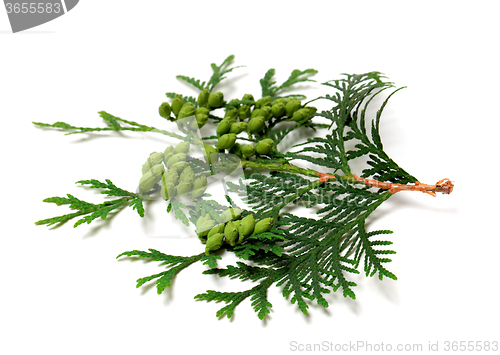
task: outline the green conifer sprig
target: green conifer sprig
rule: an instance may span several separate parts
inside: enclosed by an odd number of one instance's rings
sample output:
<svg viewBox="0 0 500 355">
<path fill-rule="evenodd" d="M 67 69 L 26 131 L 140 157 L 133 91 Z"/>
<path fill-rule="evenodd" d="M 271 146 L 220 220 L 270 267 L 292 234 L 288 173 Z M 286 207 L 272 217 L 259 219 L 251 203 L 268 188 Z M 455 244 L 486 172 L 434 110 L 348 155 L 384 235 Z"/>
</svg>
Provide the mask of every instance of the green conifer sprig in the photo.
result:
<svg viewBox="0 0 500 355">
<path fill-rule="evenodd" d="M 158 133 L 178 139 L 185 145 L 189 143 L 219 154 L 189 158 L 190 173 L 199 178 L 234 173 L 239 163 L 244 170 L 238 182 L 226 182 L 225 198 L 232 210 L 203 190 L 196 199 L 189 200 L 166 196 L 170 188 L 162 190 L 162 197 L 169 201 L 166 210 L 187 226 L 194 225 L 203 249 L 191 256 L 168 255 L 154 249 L 126 251 L 117 256 L 160 262 L 165 271 L 138 279 L 137 287 L 153 281 L 159 294 L 171 285 L 172 278 L 185 268 L 199 261 L 207 268 L 203 273 L 251 283 L 247 290 L 235 292 L 208 291 L 196 295 L 194 299 L 226 304 L 215 313 L 219 317 L 232 317 L 237 306 L 248 298 L 260 320 L 269 314 L 272 306 L 267 297 L 267 290 L 273 285 L 280 288 L 284 297 L 306 314 L 313 301 L 324 308 L 329 306 L 327 293 L 341 291 L 343 296 L 355 299 L 355 283 L 349 276 L 362 272 L 368 277 L 398 279 L 386 266 L 395 251 L 387 249 L 393 242 L 375 238 L 393 233 L 388 230 L 366 231 L 366 219 L 395 193 L 359 178 L 350 170 L 353 159 L 366 158 L 367 166 L 359 175 L 397 184 L 417 183 L 417 179 L 396 164 L 383 149 L 380 127 L 381 115 L 389 100 L 399 90 L 380 73 L 344 74 L 343 78 L 322 83 L 333 92 L 297 106 L 297 100 L 305 100 L 302 94 L 281 95 L 299 83 L 315 81 L 308 78 L 318 72 L 314 69 L 294 70 L 280 86 L 275 83 L 275 69 L 269 69 L 260 81 L 262 99 L 249 95 L 231 100 L 215 92 L 211 107 L 204 96 L 237 67 L 231 67 L 234 56 L 230 55 L 219 65 L 211 64 L 212 74 L 208 82 L 182 75 L 176 77 L 202 92 L 198 98 L 169 92 L 165 95 L 190 112 L 195 108 L 206 115 L 189 123 L 213 125 L 214 130 L 223 120 L 249 123 L 248 107 L 262 117 L 254 129 L 224 137 L 224 130 L 202 137 L 191 131 L 187 123 L 177 125 L 177 133 L 125 120 L 101 111 L 106 127 L 78 127 L 62 122 L 52 124 L 38 123 L 34 125 L 65 131 L 69 134 L 108 131 L 132 131 Z M 137 194 L 117 187 L 109 179 L 104 182 L 93 179 L 77 182 L 90 188 L 98 189 L 111 200 L 98 204 L 89 203 L 73 196 L 48 198 L 43 201 L 67 206 L 76 212 L 39 221 L 35 224 L 53 225 L 79 217 L 74 226 L 109 217 L 127 205 L 135 209 L 142 218 L 145 214 L 143 200 L 156 196 L 163 185 L 156 184 L 148 191 Z M 288 134 L 300 129 L 328 130 L 294 146 L 296 151 L 281 152 L 278 146 Z M 393 90 L 384 101 L 373 118 L 367 118 L 367 109 L 377 96 L 389 89 Z M 317 210 L 313 217 L 301 217 L 284 209 L 293 206 Z M 179 121 L 178 111 L 170 115 L 169 103 L 162 103 L 160 114 L 169 121 Z M 319 112 L 307 105 L 317 100 L 325 100 L 333 105 L 331 109 Z M 233 265 L 218 268 L 218 261 L 230 252 L 239 260 Z M 258 145 L 262 140 L 263 148 L 258 153 L 243 155 L 240 149 L 243 145 Z M 213 108 L 223 108 L 226 116 L 222 117 L 211 112 Z M 330 120 L 331 124 L 317 123 L 313 119 L 318 116 Z M 243 206 L 237 206 L 231 196 L 240 195 Z M 300 167 L 300 161 L 314 164 L 314 168 Z M 239 145 L 225 144 L 235 137 Z M 227 154 L 226 150 L 239 156 L 239 161 Z M 153 168 L 146 165 L 143 178 Z M 281 125 L 285 121 L 294 121 L 295 125 Z M 254 111 L 267 104 L 268 110 Z M 160 173 L 167 176 L 162 164 Z M 295 116 L 295 112 L 301 109 L 303 114 Z M 250 233 L 242 232 L 251 225 Z M 224 145 L 210 145 L 215 141 Z M 202 229 L 209 224 L 210 231 Z"/>
</svg>

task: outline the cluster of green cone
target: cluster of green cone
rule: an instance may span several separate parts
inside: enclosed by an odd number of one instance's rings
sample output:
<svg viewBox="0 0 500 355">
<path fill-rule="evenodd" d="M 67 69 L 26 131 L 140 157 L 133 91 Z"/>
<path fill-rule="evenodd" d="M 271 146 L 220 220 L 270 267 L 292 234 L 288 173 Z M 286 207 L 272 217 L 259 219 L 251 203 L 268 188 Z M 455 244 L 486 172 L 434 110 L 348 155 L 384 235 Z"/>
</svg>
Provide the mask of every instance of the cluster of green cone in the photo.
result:
<svg viewBox="0 0 500 355">
<path fill-rule="evenodd" d="M 189 122 L 189 128 L 193 130 L 203 127 L 207 121 L 211 110 L 225 106 L 225 113 L 223 118 L 219 123 L 216 129 L 218 140 L 216 147 L 219 152 L 226 150 L 244 159 L 248 159 L 255 155 L 271 155 L 274 145 L 274 141 L 268 138 L 259 139 L 267 127 L 266 123 L 272 119 L 281 120 L 300 121 L 316 113 L 316 108 L 308 106 L 303 107 L 300 99 L 292 97 L 272 99 L 269 95 L 255 101 L 252 94 L 245 94 L 241 100 L 234 99 L 225 104 L 222 92 L 211 93 L 205 88 L 197 98 L 197 109 L 192 101 L 184 102 L 182 96 L 176 94 L 171 105 L 165 101 L 159 106 L 159 115 L 170 120 L 179 120 L 194 115 L 196 119 Z M 238 133 L 247 132 L 250 139 L 253 136 L 258 139 L 257 145 L 249 144 L 242 144 L 236 142 Z M 172 112 L 176 118 L 171 117 Z"/>
<path fill-rule="evenodd" d="M 198 97 L 197 103 L 198 107 L 195 107 L 194 103 L 190 101 L 185 102 L 181 95 L 175 95 L 171 105 L 167 102 L 162 103 L 159 108 L 159 113 L 161 117 L 174 121 L 195 115 L 195 119 L 190 122 L 188 129 L 195 130 L 204 126 L 208 120 L 208 116 L 211 110 L 216 109 L 222 106 L 224 102 L 222 92 L 211 93 L 206 89 L 202 91 Z M 170 117 L 173 112 L 175 118 Z"/>
<path fill-rule="evenodd" d="M 206 243 L 205 252 L 207 255 L 212 251 L 218 250 L 224 243 L 235 246 L 243 241 L 247 237 L 262 233 L 267 232 L 271 229 L 273 222 L 273 218 L 265 218 L 256 222 L 252 213 L 241 219 L 240 219 L 242 212 L 239 208 L 229 208 L 222 213 L 218 223 L 208 214 L 199 217 L 196 225 L 197 229 L 197 234 L 202 243 Z"/>
<path fill-rule="evenodd" d="M 270 154 L 274 145 L 273 140 L 266 138 L 259 140 L 255 146 L 251 144 L 240 145 L 236 141 L 237 135 L 246 131 L 251 139 L 252 135 L 259 139 L 261 133 L 267 128 L 266 123 L 272 119 L 280 120 L 283 119 L 295 121 L 299 121 L 314 114 L 317 108 L 311 107 L 302 107 L 301 101 L 296 98 L 278 98 L 273 101 L 269 95 L 256 101 L 251 94 L 245 94 L 241 101 L 237 100 L 232 100 L 227 104 L 224 117 L 219 123 L 216 130 L 218 141 L 216 146 L 219 150 L 227 150 L 231 153 L 247 159 L 255 155 L 266 155 Z"/>
<path fill-rule="evenodd" d="M 182 142 L 175 147 L 171 146 L 167 147 L 163 153 L 159 152 L 155 152 L 150 155 L 142 168 L 142 177 L 139 183 L 139 194 L 143 195 L 151 191 L 156 184 L 160 183 L 160 194 L 165 200 L 169 200 L 175 196 L 190 195 L 193 200 L 203 195 L 207 187 L 207 179 L 205 175 L 201 175 L 196 177 L 188 161 L 190 144 L 189 142 Z"/>
</svg>

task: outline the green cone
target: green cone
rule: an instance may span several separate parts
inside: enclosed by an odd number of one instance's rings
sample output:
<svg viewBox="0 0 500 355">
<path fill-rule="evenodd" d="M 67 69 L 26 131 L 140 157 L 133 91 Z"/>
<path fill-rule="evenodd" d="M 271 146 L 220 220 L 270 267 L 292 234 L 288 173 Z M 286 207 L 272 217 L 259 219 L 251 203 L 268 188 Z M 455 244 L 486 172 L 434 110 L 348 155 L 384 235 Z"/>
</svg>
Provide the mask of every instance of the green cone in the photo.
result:
<svg viewBox="0 0 500 355">
<path fill-rule="evenodd" d="M 188 193 L 192 190 L 193 184 L 189 179 L 185 179 L 187 180 L 180 181 L 178 185 L 177 186 L 177 195 L 184 195 Z"/>
<path fill-rule="evenodd" d="M 223 243 L 224 234 L 220 233 L 217 233 L 208 238 L 206 243 L 205 252 L 206 255 L 209 255 L 210 251 L 214 251 L 219 249 L 222 245 Z"/>
<path fill-rule="evenodd" d="M 189 166 L 185 168 L 180 175 L 179 178 L 181 181 L 184 180 L 189 177 L 194 177 L 195 176 L 193 171 L 191 167 L 192 166 Z"/>
<path fill-rule="evenodd" d="M 164 102 L 160 105 L 159 110 L 159 112 L 160 116 L 166 119 L 169 119 L 172 109 L 169 103 L 168 102 Z"/>
<path fill-rule="evenodd" d="M 249 214 L 241 220 L 241 222 L 238 228 L 239 237 L 238 242 L 238 244 L 242 242 L 244 238 L 250 236 L 254 230 L 255 226 L 255 220 L 253 214 Z"/>
<path fill-rule="evenodd" d="M 189 151 L 190 147 L 190 143 L 188 142 L 180 142 L 174 149 L 174 154 L 185 153 L 186 153 Z"/>
<path fill-rule="evenodd" d="M 192 121 L 190 127 L 193 130 L 200 128 L 201 128 L 207 123 L 208 119 L 208 115 L 204 114 L 195 114 L 195 120 Z"/>
<path fill-rule="evenodd" d="M 150 169 L 147 173 L 142 176 L 139 183 L 139 193 L 142 194 L 149 192 L 153 187 L 153 186 L 161 180 L 162 175 L 160 171 L 160 168 L 155 168 L 160 165 L 163 170 L 163 165 L 158 164 Z"/>
<path fill-rule="evenodd" d="M 245 144 L 247 145 L 243 145 L 241 149 L 242 155 L 246 157 L 247 158 L 249 158 L 255 154 L 255 148 L 254 146 L 250 144 Z"/>
<path fill-rule="evenodd" d="M 208 102 L 209 107 L 214 108 L 218 108 L 222 106 L 223 100 L 223 93 L 221 92 L 215 92 L 217 93 L 212 93 L 209 95 Z"/>
<path fill-rule="evenodd" d="M 171 105 L 172 111 L 177 118 L 184 103 L 183 98 L 178 95 L 176 95 L 173 100 Z"/>
<path fill-rule="evenodd" d="M 260 220 L 257 223 L 256 221 L 254 231 L 251 235 L 255 235 L 267 232 L 271 229 L 273 222 L 273 218 L 267 218 Z"/>
<path fill-rule="evenodd" d="M 274 145 L 274 141 L 270 139 L 264 139 L 260 141 L 259 141 L 256 146 L 255 149 L 256 153 L 260 155 L 265 155 L 269 153 Z"/>
<path fill-rule="evenodd" d="M 248 133 L 255 133 L 259 132 L 263 130 L 265 126 L 264 122 L 265 120 L 263 116 L 258 116 L 251 119 L 250 120 L 248 124 L 248 128 L 247 129 Z"/>
<path fill-rule="evenodd" d="M 176 163 L 183 161 L 187 158 L 187 154 L 185 153 L 179 153 L 171 156 L 168 160 L 167 165 L 166 163 L 167 168 L 169 168 Z"/>
<path fill-rule="evenodd" d="M 225 225 L 226 224 L 222 223 L 215 226 L 210 230 L 207 236 L 207 238 L 209 238 L 214 235 L 220 233 L 224 233 Z"/>
<path fill-rule="evenodd" d="M 285 108 L 286 116 L 290 118 L 291 118 L 294 112 L 301 108 L 301 104 L 300 100 L 296 99 L 292 99 L 286 103 Z"/>
<path fill-rule="evenodd" d="M 211 92 L 207 89 L 203 89 L 205 90 L 202 90 L 197 99 L 197 102 L 199 107 L 203 107 L 208 105 L 208 101 L 210 93 Z"/>
<path fill-rule="evenodd" d="M 233 123 L 230 128 L 229 133 L 239 134 L 240 133 L 246 130 L 248 125 L 247 124 L 246 122 L 236 122 L 238 123 Z"/>
<path fill-rule="evenodd" d="M 261 113 L 261 109 L 254 109 L 251 113 L 250 118 L 253 118 L 259 116 L 264 116 Z"/>
<path fill-rule="evenodd" d="M 244 104 L 239 107 L 238 112 L 239 118 L 242 120 L 244 120 L 250 117 L 251 113 L 251 109 L 250 105 Z"/>
<path fill-rule="evenodd" d="M 232 221 L 231 221 L 226 224 L 224 231 L 225 241 L 231 245 L 231 246 L 235 246 L 239 236 L 237 228 Z"/>
<path fill-rule="evenodd" d="M 180 119 L 194 115 L 195 109 L 194 104 L 191 102 L 186 102 L 182 107 L 177 118 Z"/>
<path fill-rule="evenodd" d="M 234 144 L 236 140 L 236 135 L 234 134 L 223 134 L 219 139 L 217 143 L 216 148 L 220 150 L 225 149 L 230 149 Z"/>
<path fill-rule="evenodd" d="M 305 118 L 309 116 L 309 110 L 306 108 L 302 108 L 294 112 L 290 120 L 295 121 L 300 121 Z"/>
<path fill-rule="evenodd" d="M 228 120 L 224 119 L 220 121 L 216 129 L 217 136 L 219 136 L 219 137 L 229 132 L 230 129 L 232 124 L 230 120 Z"/>
<path fill-rule="evenodd" d="M 176 195 L 176 188 L 174 184 L 170 182 L 165 182 L 167 183 L 162 184 L 160 188 L 160 193 L 162 197 L 164 200 L 168 200 L 172 198 Z"/>
<path fill-rule="evenodd" d="M 175 185 L 176 185 L 179 179 L 179 175 L 176 170 L 173 170 L 171 169 L 169 170 L 163 174 L 162 179 L 162 184 L 171 183 Z"/>
<path fill-rule="evenodd" d="M 261 115 L 263 116 L 266 121 L 270 120 L 272 117 L 272 110 L 271 106 L 262 106 L 260 110 Z"/>
<path fill-rule="evenodd" d="M 210 112 L 209 108 L 205 107 L 197 107 L 195 111 L 195 115 L 200 114 L 204 114 L 209 115 Z"/>
<path fill-rule="evenodd" d="M 265 96 L 258 100 L 257 99 L 256 105 L 255 103 L 256 108 L 261 108 L 265 106 L 271 105 L 271 97 L 269 96 Z"/>
<path fill-rule="evenodd" d="M 194 180 L 192 189 L 191 194 L 192 198 L 195 199 L 201 196 L 205 193 L 207 186 L 207 180 L 206 176 L 200 176 Z"/>
<path fill-rule="evenodd" d="M 227 108 L 225 112 L 224 119 L 232 120 L 236 120 L 238 118 L 239 110 L 236 108 Z"/>
<path fill-rule="evenodd" d="M 163 153 L 153 152 L 148 158 L 146 162 L 142 167 L 142 173 L 143 175 L 148 171 L 155 165 L 160 164 L 163 160 L 164 155 Z"/>
<path fill-rule="evenodd" d="M 179 175 L 188 165 L 189 167 L 189 162 L 185 161 L 180 161 L 170 166 L 169 171 L 171 170 L 175 170 Z M 169 161 L 170 163 L 170 160 Z"/>
<path fill-rule="evenodd" d="M 273 117 L 278 118 L 282 117 L 285 113 L 285 104 L 283 103 L 276 103 L 271 106 L 272 115 Z"/>
<path fill-rule="evenodd" d="M 242 100 L 248 100 L 255 101 L 253 95 L 249 94 L 245 94 L 242 98 Z"/>
</svg>

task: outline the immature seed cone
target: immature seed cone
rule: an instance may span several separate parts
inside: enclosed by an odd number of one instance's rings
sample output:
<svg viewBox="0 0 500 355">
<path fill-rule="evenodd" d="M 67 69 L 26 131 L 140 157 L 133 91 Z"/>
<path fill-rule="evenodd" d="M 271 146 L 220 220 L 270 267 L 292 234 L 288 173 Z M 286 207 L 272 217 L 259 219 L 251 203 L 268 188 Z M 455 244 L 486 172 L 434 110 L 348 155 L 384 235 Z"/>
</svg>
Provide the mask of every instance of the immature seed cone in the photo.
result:
<svg viewBox="0 0 500 355">
<path fill-rule="evenodd" d="M 312 115 L 316 113 L 317 112 L 317 108 L 315 107 L 309 106 L 304 107 L 309 110 L 309 115 Z"/>
<path fill-rule="evenodd" d="M 254 231 L 251 235 L 255 235 L 267 232 L 271 229 L 273 222 L 273 218 L 267 218 L 260 220 L 257 223 L 256 221 Z"/>
<path fill-rule="evenodd" d="M 191 102 L 186 102 L 182 107 L 177 118 L 180 119 L 194 115 L 195 109 L 194 104 Z"/>
<path fill-rule="evenodd" d="M 172 198 L 176 195 L 176 187 L 173 183 L 169 182 L 165 182 L 167 183 L 162 184 L 160 188 L 160 193 L 162 197 L 164 200 L 168 200 Z"/>
<path fill-rule="evenodd" d="M 195 111 L 195 115 L 200 114 L 204 114 L 209 115 L 210 111 L 210 109 L 206 107 L 197 107 Z"/>
<path fill-rule="evenodd" d="M 239 101 L 238 99 L 232 99 L 232 100 L 228 102 L 228 105 L 236 108 L 237 110 L 240 106 Z"/>
<path fill-rule="evenodd" d="M 139 193 L 142 194 L 149 192 L 153 187 L 154 185 L 160 181 L 161 177 L 161 172 L 159 173 L 157 172 L 161 169 L 155 167 L 160 166 L 163 170 L 163 165 L 158 164 L 150 169 L 147 173 L 142 176 L 139 183 Z"/>
<path fill-rule="evenodd" d="M 239 118 L 242 120 L 244 120 L 250 117 L 251 113 L 251 109 L 250 105 L 244 104 L 239 107 L 238 112 Z"/>
<path fill-rule="evenodd" d="M 248 100 L 255 101 L 253 95 L 249 94 L 245 94 L 242 98 L 242 100 Z"/>
<path fill-rule="evenodd" d="M 222 106 L 223 100 L 223 93 L 221 92 L 215 92 L 217 93 L 212 93 L 209 95 L 208 102 L 209 107 L 214 108 L 218 108 Z"/>
<path fill-rule="evenodd" d="M 163 154 L 164 156 L 163 161 L 165 165 L 166 166 L 169 159 L 174 153 L 174 148 L 173 146 L 169 146 L 164 150 Z"/>
<path fill-rule="evenodd" d="M 161 180 L 163 185 L 167 183 L 171 183 L 175 185 L 177 184 L 179 179 L 179 175 L 176 170 L 170 169 L 168 171 L 163 174 L 162 180 Z"/>
<path fill-rule="evenodd" d="M 291 100 L 287 102 L 285 106 L 286 116 L 290 118 L 292 117 L 293 113 L 299 109 L 300 109 L 301 105 L 301 104 L 300 100 L 295 99 L 291 99 Z"/>
<path fill-rule="evenodd" d="M 185 161 L 180 161 L 170 166 L 169 171 L 172 170 L 174 170 L 179 174 L 187 167 L 189 166 L 189 162 Z M 170 163 L 170 160 L 169 161 Z"/>
<path fill-rule="evenodd" d="M 259 116 L 264 116 L 261 113 L 261 109 L 254 109 L 251 113 L 250 118 L 253 118 Z"/>
<path fill-rule="evenodd" d="M 272 110 L 271 106 L 262 106 L 260 110 L 261 115 L 265 118 L 266 121 L 270 120 L 272 117 Z"/>
<path fill-rule="evenodd" d="M 164 167 L 163 164 L 160 163 L 153 166 L 149 171 L 150 172 L 155 176 L 160 176 L 162 175 L 164 171 Z"/>
<path fill-rule="evenodd" d="M 249 158 L 255 154 L 255 148 L 254 146 L 250 144 L 245 144 L 247 145 L 243 145 L 241 149 L 242 155 L 246 157 L 247 158 Z"/>
<path fill-rule="evenodd" d="M 238 208 L 230 208 L 226 210 L 220 215 L 222 223 L 225 223 L 229 221 L 237 219 L 241 215 L 242 211 Z"/>
<path fill-rule="evenodd" d="M 225 112 L 224 119 L 232 120 L 236 120 L 238 118 L 239 110 L 236 108 L 227 108 Z"/>
<path fill-rule="evenodd" d="M 207 180 L 206 176 L 199 176 L 199 177 L 195 179 L 193 183 L 193 187 L 191 193 L 192 198 L 195 199 L 201 196 L 205 193 L 207 186 Z"/>
<path fill-rule="evenodd" d="M 273 104 L 271 108 L 272 114 L 273 117 L 278 118 L 282 117 L 285 113 L 285 104 L 280 102 L 281 103 L 277 103 Z"/>
<path fill-rule="evenodd" d="M 197 102 L 199 107 L 203 107 L 208 105 L 208 101 L 210 93 L 208 89 L 203 89 L 205 90 L 202 90 L 197 99 Z"/>
<path fill-rule="evenodd" d="M 159 112 L 160 116 L 166 119 L 169 119 L 172 109 L 169 103 L 167 102 L 163 102 L 159 107 Z"/>
<path fill-rule="evenodd" d="M 148 158 L 146 162 L 142 167 L 142 174 L 144 174 L 152 168 L 153 166 L 158 164 L 162 162 L 164 156 L 163 153 L 153 152 Z"/>
<path fill-rule="evenodd" d="M 296 122 L 301 120 L 309 116 L 309 109 L 305 108 L 301 108 L 293 113 L 292 117 L 289 119 Z"/>
<path fill-rule="evenodd" d="M 246 130 L 248 125 L 247 124 L 246 122 L 236 122 L 238 123 L 233 123 L 230 128 L 229 133 L 239 134 L 240 133 Z"/>
<path fill-rule="evenodd" d="M 190 144 L 189 142 L 181 142 L 183 143 L 179 143 L 174 149 L 174 154 L 185 153 L 189 152 Z"/>
<path fill-rule="evenodd" d="M 255 226 L 255 220 L 253 214 L 249 214 L 241 220 L 241 222 L 239 225 L 238 230 L 239 236 L 238 243 L 242 242 L 244 238 L 250 236 L 254 230 Z"/>
<path fill-rule="evenodd" d="M 281 104 L 286 105 L 287 101 L 287 99 L 285 98 L 280 97 L 280 98 L 275 99 L 272 103 L 272 105 L 279 104 Z"/>
<path fill-rule="evenodd" d="M 231 221 L 226 224 L 224 231 L 224 234 L 226 242 L 230 244 L 231 246 L 235 246 L 238 239 L 238 231 L 236 227 L 232 221 Z"/>
<path fill-rule="evenodd" d="M 232 124 L 230 120 L 229 120 L 224 119 L 220 121 L 216 129 L 217 136 L 221 136 L 229 132 L 230 129 Z"/>
<path fill-rule="evenodd" d="M 265 155 L 269 153 L 274 145 L 274 141 L 270 139 L 263 139 L 256 144 L 255 151 L 260 155 Z"/>
<path fill-rule="evenodd" d="M 220 150 L 225 149 L 230 149 L 235 143 L 236 139 L 236 135 L 234 134 L 223 134 L 219 139 L 216 145 L 216 148 Z"/>
<path fill-rule="evenodd" d="M 215 226 L 210 230 L 207 236 L 207 238 L 209 238 L 214 235 L 220 233 L 224 233 L 225 228 L 225 224 L 223 223 Z"/>
<path fill-rule="evenodd" d="M 249 121 L 247 129 L 248 133 L 256 133 L 261 131 L 265 126 L 264 122 L 265 120 L 263 116 L 258 116 L 253 118 Z"/>
<path fill-rule="evenodd" d="M 171 156 L 168 160 L 166 167 L 169 168 L 173 165 L 179 162 L 183 161 L 187 158 L 187 154 L 183 153 L 179 153 Z"/>
<path fill-rule="evenodd" d="M 205 252 L 206 255 L 209 255 L 210 251 L 214 251 L 219 249 L 222 245 L 223 243 L 224 234 L 220 233 L 217 233 L 208 238 L 206 243 Z"/>
<path fill-rule="evenodd" d="M 271 97 L 269 96 L 265 96 L 258 100 L 257 101 L 255 105 L 258 108 L 262 108 L 264 106 L 271 105 Z"/>
<path fill-rule="evenodd" d="M 181 97 L 176 95 L 173 100 L 171 105 L 172 111 L 177 118 L 184 103 L 183 99 Z"/>
<path fill-rule="evenodd" d="M 188 177 L 192 177 L 194 181 L 194 177 L 195 175 L 191 167 L 192 166 L 187 166 L 182 172 L 179 177 L 181 181 L 187 179 Z"/>
<path fill-rule="evenodd" d="M 177 195 L 184 195 L 188 193 L 192 190 L 193 184 L 189 179 L 185 179 L 187 180 L 180 181 L 180 182 L 177 187 Z"/>
<path fill-rule="evenodd" d="M 207 123 L 208 119 L 208 115 L 206 114 L 201 113 L 195 115 L 195 120 L 192 121 L 191 124 L 190 128 L 194 130 L 198 128 L 201 128 Z"/>
</svg>

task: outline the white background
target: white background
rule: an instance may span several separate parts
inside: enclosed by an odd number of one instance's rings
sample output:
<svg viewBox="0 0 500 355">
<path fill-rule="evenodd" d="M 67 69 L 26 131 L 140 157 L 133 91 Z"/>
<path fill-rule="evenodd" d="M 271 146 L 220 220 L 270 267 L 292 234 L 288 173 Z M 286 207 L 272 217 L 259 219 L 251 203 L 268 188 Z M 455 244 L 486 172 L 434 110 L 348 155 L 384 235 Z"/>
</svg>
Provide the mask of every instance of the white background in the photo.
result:
<svg viewBox="0 0 500 355">
<path fill-rule="evenodd" d="M 446 341 L 499 341 L 498 249 L 498 170 L 499 98 L 498 7 L 495 1 L 456 2 L 340 1 L 276 2 L 168 1 L 86 1 L 61 18 L 19 34 L 11 34 L 6 12 L 0 10 L 0 94 L 2 185 L 0 257 L 0 352 L 6 354 L 177 354 L 189 351 L 224 354 L 295 353 L 291 344 L 369 342 L 373 344 L 423 344 L 423 349 L 437 342 L 442 351 Z M 174 78 L 178 73 L 208 80 L 211 62 L 220 63 L 230 54 L 236 54 L 235 65 L 246 65 L 228 75 L 229 80 L 219 87 L 229 99 L 249 92 L 259 96 L 259 80 L 269 68 L 276 68 L 279 83 L 294 69 L 316 68 L 318 84 L 301 86 L 310 98 L 331 92 L 319 83 L 338 78 L 341 73 L 360 73 L 374 70 L 383 72 L 398 86 L 408 86 L 391 99 L 382 122 L 382 137 L 387 152 L 399 165 L 427 184 L 448 177 L 456 183 L 452 195 L 432 197 L 419 193 L 398 193 L 375 212 L 368 230 L 391 229 L 396 254 L 388 267 L 400 278 L 396 281 L 355 277 L 357 300 L 344 299 L 341 294 L 328 295 L 329 309 L 311 305 L 308 317 L 280 295 L 281 289 L 272 286 L 268 294 L 274 308 L 265 322 L 259 320 L 246 299 L 236 310 L 233 320 L 215 318 L 215 312 L 224 305 L 194 301 L 193 296 L 208 289 L 241 290 L 252 285 L 200 274 L 206 267 L 198 263 L 177 275 L 170 290 L 158 296 L 154 287 L 135 288 L 135 279 L 163 270 L 156 264 L 114 259 L 122 251 L 154 248 L 173 255 L 194 255 L 203 247 L 196 238 L 183 238 L 179 222 L 172 223 L 161 202 L 148 206 L 145 220 L 129 207 L 112 219 L 72 228 L 72 222 L 56 229 L 33 225 L 35 221 L 69 212 L 67 208 L 41 202 L 44 198 L 69 193 L 88 201 L 103 201 L 98 193 L 74 185 L 79 179 L 110 179 L 118 186 L 132 190 L 136 188 L 140 166 L 152 150 L 163 149 L 168 140 L 152 134 L 100 134 L 67 136 L 59 132 L 35 128 L 31 121 L 48 122 L 64 121 L 79 126 L 103 126 L 97 112 L 103 110 L 120 117 L 167 129 L 172 126 L 156 114 L 168 90 L 195 96 L 196 91 Z M 177 227 L 179 238 L 157 238 L 161 231 L 174 235 Z"/>
</svg>

